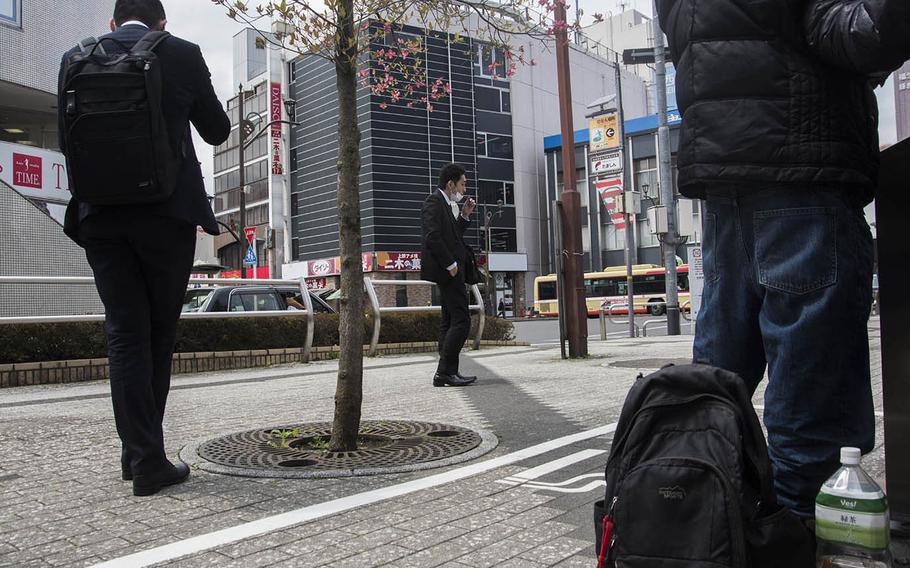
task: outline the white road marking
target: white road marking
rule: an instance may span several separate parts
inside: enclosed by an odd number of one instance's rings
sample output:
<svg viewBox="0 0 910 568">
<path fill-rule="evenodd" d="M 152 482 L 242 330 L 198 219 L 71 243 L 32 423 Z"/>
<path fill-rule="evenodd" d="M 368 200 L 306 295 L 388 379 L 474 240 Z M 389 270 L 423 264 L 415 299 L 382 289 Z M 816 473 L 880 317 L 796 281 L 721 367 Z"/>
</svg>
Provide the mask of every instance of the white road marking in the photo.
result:
<svg viewBox="0 0 910 568">
<path fill-rule="evenodd" d="M 568 466 L 606 453 L 606 450 L 586 449 L 570 455 L 554 460 L 504 479 L 520 483 L 526 481 L 534 480 L 550 473 L 564 468 Z"/>
<path fill-rule="evenodd" d="M 534 482 L 530 482 L 521 486 L 523 487 L 533 489 L 540 491 L 548 491 L 552 492 L 573 494 L 582 493 L 586 493 L 606 486 L 605 479 L 599 479 L 601 480 L 591 482 L 583 486 L 574 488 L 559 487 L 543 486 Z M 603 477 L 602 473 L 599 477 Z"/>
<path fill-rule="evenodd" d="M 527 482 L 526 486 L 543 487 L 565 487 L 586 479 L 599 478 L 602 480 L 604 479 L 604 473 L 594 473 L 577 476 L 564 482 L 556 482 L 552 483 L 536 481 Z M 514 477 L 506 479 L 514 481 Z"/>
<path fill-rule="evenodd" d="M 386 500 L 461 480 L 525 460 L 582 441 L 613 433 L 618 423 L 607 425 L 552 440 L 492 459 L 411 481 L 293 510 L 286 513 L 271 516 L 225 529 L 175 542 L 94 565 L 94 568 L 140 568 L 195 554 L 221 546 L 350 510 L 357 509 Z"/>
</svg>

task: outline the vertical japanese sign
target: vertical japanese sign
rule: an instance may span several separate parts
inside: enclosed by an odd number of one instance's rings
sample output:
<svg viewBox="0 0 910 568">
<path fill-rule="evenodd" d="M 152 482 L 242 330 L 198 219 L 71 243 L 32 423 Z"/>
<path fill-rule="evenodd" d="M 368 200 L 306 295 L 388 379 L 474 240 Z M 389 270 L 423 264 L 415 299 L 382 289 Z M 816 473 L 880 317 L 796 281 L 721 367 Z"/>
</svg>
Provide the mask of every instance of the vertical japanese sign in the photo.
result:
<svg viewBox="0 0 910 568">
<path fill-rule="evenodd" d="M 625 228 L 625 218 L 622 212 L 623 186 L 623 182 L 621 178 L 613 178 L 615 179 L 595 180 L 594 184 L 597 192 L 609 214 L 614 226 L 617 230 Z"/>
<path fill-rule="evenodd" d="M 281 154 L 281 139 L 282 127 L 280 123 L 276 123 L 271 125 L 271 135 L 272 173 L 280 176 L 283 172 L 283 168 Z M 281 83 L 277 82 L 272 82 L 270 86 L 270 121 L 274 122 L 282 119 L 282 92 Z"/>
</svg>

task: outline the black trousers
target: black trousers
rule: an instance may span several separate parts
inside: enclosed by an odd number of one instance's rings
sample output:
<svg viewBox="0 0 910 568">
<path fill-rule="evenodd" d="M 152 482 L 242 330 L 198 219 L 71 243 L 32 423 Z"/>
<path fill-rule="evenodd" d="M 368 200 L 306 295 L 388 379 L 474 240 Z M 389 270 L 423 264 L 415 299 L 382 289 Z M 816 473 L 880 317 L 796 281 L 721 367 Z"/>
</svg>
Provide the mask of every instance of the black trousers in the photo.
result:
<svg viewBox="0 0 910 568">
<path fill-rule="evenodd" d="M 457 275 L 449 283 L 439 285 L 442 314 L 439 337 L 439 349 L 440 358 L 437 373 L 453 375 L 459 372 L 459 355 L 470 332 L 470 321 L 468 297 L 463 271 L 459 271 Z"/>
<path fill-rule="evenodd" d="M 122 443 L 124 465 L 129 464 L 134 474 L 145 474 L 156 471 L 166 464 L 162 424 L 170 384 L 172 355 L 175 344 L 177 324 L 186 290 L 195 252 L 195 228 L 187 223 L 169 218 L 104 212 L 88 216 L 80 225 L 79 236 L 94 274 L 98 292 L 105 307 L 105 327 L 107 336 L 113 409 L 117 431 Z"/>
</svg>

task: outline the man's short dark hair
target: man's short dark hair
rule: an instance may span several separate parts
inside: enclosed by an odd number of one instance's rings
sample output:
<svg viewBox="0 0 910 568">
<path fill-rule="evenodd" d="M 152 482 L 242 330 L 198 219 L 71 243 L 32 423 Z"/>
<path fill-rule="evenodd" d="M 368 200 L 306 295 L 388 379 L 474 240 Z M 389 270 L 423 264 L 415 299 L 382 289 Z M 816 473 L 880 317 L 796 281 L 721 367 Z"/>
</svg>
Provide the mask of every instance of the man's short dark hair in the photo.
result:
<svg viewBox="0 0 910 568">
<path fill-rule="evenodd" d="M 438 186 L 441 189 L 445 189 L 449 181 L 456 183 L 465 175 L 466 171 L 464 167 L 458 164 L 451 163 L 442 167 L 440 171 Z"/>
<path fill-rule="evenodd" d="M 115 22 L 118 26 L 130 20 L 139 20 L 151 29 L 153 29 L 166 17 L 164 8 L 160 0 L 116 0 L 113 17 Z"/>
</svg>

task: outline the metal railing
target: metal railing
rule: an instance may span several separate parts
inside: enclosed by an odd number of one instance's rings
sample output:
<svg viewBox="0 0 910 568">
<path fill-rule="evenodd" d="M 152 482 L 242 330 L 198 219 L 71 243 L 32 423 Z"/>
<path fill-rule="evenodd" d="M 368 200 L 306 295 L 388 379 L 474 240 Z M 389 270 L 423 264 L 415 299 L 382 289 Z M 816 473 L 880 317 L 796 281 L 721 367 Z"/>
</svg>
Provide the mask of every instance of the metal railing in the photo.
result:
<svg viewBox="0 0 910 568">
<path fill-rule="evenodd" d="M 611 323 L 623 325 L 629 325 L 629 319 L 621 320 L 617 320 L 613 319 L 614 314 L 614 310 L 621 309 L 628 311 L 628 304 L 610 304 L 608 309 L 606 303 L 600 305 L 600 317 L 601 337 L 602 341 L 607 339 L 606 320 L 609 319 Z M 635 328 L 635 336 L 637 337 L 640 333 L 640 328 L 639 324 L 633 324 Z"/>
<path fill-rule="evenodd" d="M 296 317 L 305 316 L 307 320 L 307 331 L 303 349 L 303 361 L 308 362 L 311 354 L 314 330 L 314 313 L 310 296 L 303 279 L 274 280 L 266 279 L 198 278 L 190 278 L 189 284 L 260 286 L 291 285 L 299 286 L 305 310 L 279 310 L 236 312 L 185 312 L 180 314 L 180 319 L 214 319 L 264 317 Z M 39 323 L 55 323 L 104 321 L 104 314 L 85 314 L 83 315 L 53 316 L 28 316 L 0 317 L 0 325 Z M 0 284 L 55 284 L 78 285 L 95 285 L 94 277 L 0 276 Z"/>
<path fill-rule="evenodd" d="M 435 283 L 421 280 L 374 280 L 368 277 L 364 277 L 364 283 L 372 308 L 374 322 L 373 333 L 368 354 L 371 357 L 375 356 L 379 339 L 381 327 L 381 314 L 386 313 L 417 312 L 429 312 L 442 311 L 440 306 L 387 307 L 381 307 L 374 286 L 408 286 L 423 285 L 435 286 Z M 480 346 L 480 341 L 483 334 L 485 320 L 484 313 L 484 302 L 477 285 L 472 285 L 471 290 L 477 303 L 469 306 L 469 310 L 477 311 L 479 315 L 478 329 L 473 342 L 473 349 L 477 350 Z"/>
<path fill-rule="evenodd" d="M 687 322 L 680 325 L 692 326 L 694 322 L 692 320 L 689 314 L 685 309 L 686 306 L 691 306 L 691 301 L 688 300 L 680 305 L 680 313 L 683 319 Z M 642 327 L 642 337 L 647 337 L 647 330 L 650 325 L 664 325 L 667 323 L 667 319 L 660 319 L 658 320 L 650 320 L 644 323 Z M 652 302 L 647 305 L 662 305 L 666 309 L 666 302 Z"/>
<path fill-rule="evenodd" d="M 617 320 L 613 319 L 613 313 L 615 309 L 620 309 L 628 311 L 628 304 L 610 304 L 607 311 L 607 304 L 601 304 L 599 313 L 600 317 L 600 322 L 601 340 L 607 340 L 607 333 L 606 322 L 608 318 L 611 323 L 624 325 L 629 323 L 629 319 L 621 320 Z M 636 336 L 647 337 L 647 331 L 650 326 L 663 325 L 667 323 L 667 319 L 661 319 L 657 320 L 649 320 L 640 325 L 635 323 L 636 332 Z M 693 326 L 694 322 L 691 318 L 690 312 L 685 309 L 687 306 L 691 307 L 691 301 L 688 300 L 680 305 L 680 311 L 682 318 L 689 322 L 683 325 Z M 649 302 L 646 306 L 652 306 L 657 305 L 666 306 L 666 302 Z"/>
</svg>

